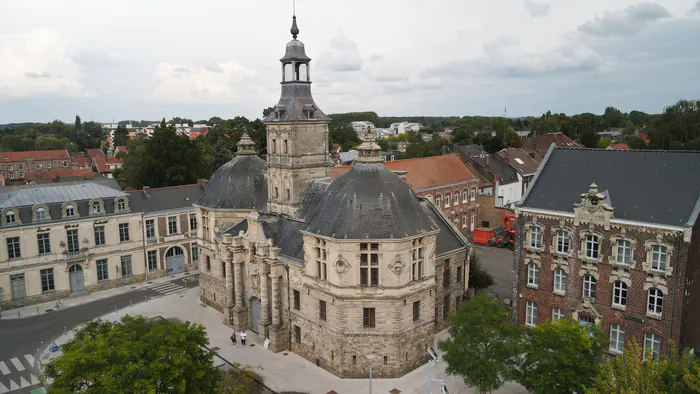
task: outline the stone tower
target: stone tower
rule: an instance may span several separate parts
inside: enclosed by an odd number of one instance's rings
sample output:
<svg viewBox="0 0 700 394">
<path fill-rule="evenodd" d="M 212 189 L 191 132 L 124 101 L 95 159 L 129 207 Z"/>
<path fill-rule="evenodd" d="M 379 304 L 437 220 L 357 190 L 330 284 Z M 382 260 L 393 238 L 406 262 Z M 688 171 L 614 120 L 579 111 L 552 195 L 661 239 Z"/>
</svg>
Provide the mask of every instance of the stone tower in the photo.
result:
<svg viewBox="0 0 700 394">
<path fill-rule="evenodd" d="M 310 59 L 305 52 L 304 44 L 296 38 L 299 32 L 294 15 L 291 33 L 293 38 L 286 46 L 285 56 L 280 60 L 282 66 L 281 97 L 274 109 L 264 120 L 267 130 L 268 156 L 268 200 L 267 207 L 269 212 L 291 217 L 295 214 L 312 179 L 328 176 L 329 159 L 328 152 L 328 129 L 329 117 L 321 111 L 315 103 L 311 94 Z"/>
</svg>

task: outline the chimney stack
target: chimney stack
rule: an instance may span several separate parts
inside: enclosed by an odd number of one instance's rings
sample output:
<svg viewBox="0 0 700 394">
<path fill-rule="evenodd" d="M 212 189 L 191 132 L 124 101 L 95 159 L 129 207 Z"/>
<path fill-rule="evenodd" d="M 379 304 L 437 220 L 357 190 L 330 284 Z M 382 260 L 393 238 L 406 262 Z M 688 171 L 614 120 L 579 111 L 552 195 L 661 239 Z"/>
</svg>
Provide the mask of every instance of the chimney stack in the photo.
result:
<svg viewBox="0 0 700 394">
<path fill-rule="evenodd" d="M 151 196 L 150 191 L 150 187 L 148 186 L 143 186 L 142 190 L 146 198 L 150 198 Z"/>
<path fill-rule="evenodd" d="M 398 176 L 405 182 L 406 182 L 406 179 L 407 171 L 397 170 L 393 171 L 392 172 Z"/>
</svg>

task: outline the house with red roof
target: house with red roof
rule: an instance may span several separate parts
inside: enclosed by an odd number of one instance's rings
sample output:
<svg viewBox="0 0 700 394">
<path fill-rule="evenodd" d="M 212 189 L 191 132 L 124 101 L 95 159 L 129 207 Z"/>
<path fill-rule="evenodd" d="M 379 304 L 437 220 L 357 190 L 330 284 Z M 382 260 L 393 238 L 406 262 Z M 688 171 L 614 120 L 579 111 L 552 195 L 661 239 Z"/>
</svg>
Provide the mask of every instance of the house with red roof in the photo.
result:
<svg viewBox="0 0 700 394">
<path fill-rule="evenodd" d="M 93 160 L 93 164 L 98 174 L 105 176 L 109 178 L 113 178 L 112 172 L 116 169 L 121 168 L 122 164 L 122 161 L 114 157 L 108 157 L 95 157 Z"/>
<path fill-rule="evenodd" d="M 543 159 L 550 146 L 554 143 L 557 148 L 583 148 L 580 144 L 570 138 L 566 135 L 560 132 L 554 133 L 544 133 L 531 138 L 523 139 L 522 149 L 526 151 L 530 157 L 536 161 L 539 164 Z"/>
<path fill-rule="evenodd" d="M 34 172 L 49 171 L 56 169 L 67 169 L 71 168 L 71 157 L 67 150 L 44 150 L 16 152 L 0 152 L 0 175 L 9 182 L 16 180 L 24 180 L 26 173 L 30 171 Z"/>
</svg>

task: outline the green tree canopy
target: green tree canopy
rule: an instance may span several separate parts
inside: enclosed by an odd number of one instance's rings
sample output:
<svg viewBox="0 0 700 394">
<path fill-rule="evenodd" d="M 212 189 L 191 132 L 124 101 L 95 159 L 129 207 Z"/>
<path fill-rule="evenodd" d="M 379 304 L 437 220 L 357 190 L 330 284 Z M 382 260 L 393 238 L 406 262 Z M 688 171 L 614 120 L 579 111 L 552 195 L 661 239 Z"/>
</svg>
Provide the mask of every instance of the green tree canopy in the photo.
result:
<svg viewBox="0 0 700 394">
<path fill-rule="evenodd" d="M 606 335 L 598 326 L 592 325 L 582 326 L 576 322 L 566 319 L 561 319 L 557 321 L 540 324 L 529 331 L 529 338 L 524 347 L 524 358 L 518 373 L 518 382 L 533 394 L 570 394 L 575 391 L 581 392 L 594 381 L 603 360 L 603 352 L 607 347 L 609 342 Z"/>
<path fill-rule="evenodd" d="M 625 120 L 625 115 L 621 111 L 614 107 L 607 106 L 602 117 L 603 121 L 610 127 L 616 128 L 623 127 Z"/>
<path fill-rule="evenodd" d="M 211 354 L 200 346 L 209 344 L 203 326 L 189 323 L 177 324 L 166 321 L 149 321 L 142 317 L 124 316 L 120 322 L 95 321 L 87 324 L 77 332 L 74 338 L 62 346 L 62 354 L 48 363 L 45 368 L 45 376 L 54 380 L 49 389 L 49 393 L 72 393 L 77 392 L 103 394 L 130 392 L 149 393 L 210 393 L 214 391 L 221 374 L 214 368 Z"/>
<path fill-rule="evenodd" d="M 612 143 L 613 142 L 611 138 L 607 137 L 601 137 L 598 141 L 598 145 L 597 147 L 601 149 L 605 149 L 609 147 Z"/>
<path fill-rule="evenodd" d="M 3 135 L 0 143 L 0 147 L 1 147 L 3 151 L 7 151 L 12 152 L 25 150 L 25 143 L 24 139 L 20 136 L 16 135 Z"/>
<path fill-rule="evenodd" d="M 114 133 L 113 144 L 114 147 L 121 146 L 126 146 L 129 140 L 128 130 L 127 130 L 126 126 L 118 125 L 118 126 Z"/>
<path fill-rule="evenodd" d="M 495 283 L 494 279 L 483 266 L 480 259 L 475 252 L 472 252 L 470 257 L 469 272 L 469 287 L 473 289 L 476 295 L 481 291 L 486 289 Z"/>
<path fill-rule="evenodd" d="M 451 139 L 452 144 L 465 145 L 472 144 L 475 138 L 475 134 L 474 127 L 468 124 L 462 124 L 454 129 L 452 133 L 452 141 Z"/>
<path fill-rule="evenodd" d="M 447 374 L 462 376 L 465 384 L 482 392 L 496 390 L 513 377 L 514 368 L 521 353 L 521 334 L 520 326 L 512 324 L 510 312 L 497 301 L 483 295 L 478 295 L 470 300 L 460 304 L 456 314 L 448 316 L 451 323 L 449 330 L 450 338 L 439 342 L 439 349 L 445 352 L 443 357 L 447 364 Z"/>
</svg>

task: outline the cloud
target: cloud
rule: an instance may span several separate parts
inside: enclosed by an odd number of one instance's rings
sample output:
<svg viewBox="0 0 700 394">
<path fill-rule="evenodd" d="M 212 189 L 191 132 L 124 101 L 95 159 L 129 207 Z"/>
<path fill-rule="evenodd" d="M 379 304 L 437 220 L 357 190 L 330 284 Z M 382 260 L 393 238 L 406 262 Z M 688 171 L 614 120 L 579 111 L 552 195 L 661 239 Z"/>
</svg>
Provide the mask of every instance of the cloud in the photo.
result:
<svg viewBox="0 0 700 394">
<path fill-rule="evenodd" d="M 78 45 L 75 40 L 48 29 L 38 29 L 27 33 L 12 35 L 0 35 L 0 96 L 16 98 L 52 95 L 66 97 L 79 97 L 88 95 L 84 89 L 83 82 L 85 75 L 80 65 L 76 63 L 71 56 L 71 51 Z"/>
<path fill-rule="evenodd" d="M 358 71 L 362 68 L 362 60 L 359 52 L 357 43 L 349 39 L 345 36 L 341 34 L 331 38 L 329 42 L 330 48 L 322 52 L 319 60 L 323 67 L 331 71 L 339 72 Z"/>
<path fill-rule="evenodd" d="M 598 17 L 579 26 L 578 30 L 591 35 L 604 37 L 613 36 L 625 36 L 633 34 L 642 29 L 650 23 L 671 16 L 668 10 L 660 4 L 648 2 L 644 2 L 638 4 L 632 5 L 624 9 L 605 13 L 602 17 Z"/>
<path fill-rule="evenodd" d="M 383 56 L 377 54 L 373 54 L 363 62 L 362 70 L 370 81 L 381 83 L 390 82 L 404 82 L 408 81 L 408 76 L 401 66 L 401 65 L 384 58 Z"/>
<path fill-rule="evenodd" d="M 549 9 L 549 3 L 533 1 L 534 0 L 526 0 L 524 4 L 526 9 L 530 12 L 531 17 L 536 17 L 547 16 Z"/>
<path fill-rule="evenodd" d="M 189 65 L 166 63 L 159 63 L 155 69 L 157 83 L 152 95 L 154 99 L 173 102 L 200 102 L 233 101 L 245 95 L 237 89 L 240 83 L 256 74 L 255 70 L 249 69 L 232 61 L 203 65 Z"/>
<path fill-rule="evenodd" d="M 700 13 L 700 0 L 698 0 L 698 1 L 695 5 L 691 11 L 691 13 Z"/>
</svg>

